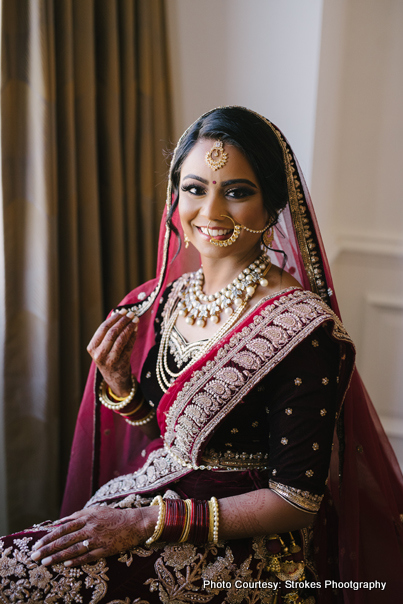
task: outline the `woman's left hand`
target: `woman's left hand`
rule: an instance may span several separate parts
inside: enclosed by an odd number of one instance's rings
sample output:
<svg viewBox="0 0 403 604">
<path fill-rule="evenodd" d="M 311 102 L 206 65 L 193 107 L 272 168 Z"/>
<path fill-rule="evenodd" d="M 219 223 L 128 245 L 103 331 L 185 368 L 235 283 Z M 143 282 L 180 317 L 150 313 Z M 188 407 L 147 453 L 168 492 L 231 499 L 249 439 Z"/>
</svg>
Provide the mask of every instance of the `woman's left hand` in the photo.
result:
<svg viewBox="0 0 403 604">
<path fill-rule="evenodd" d="M 97 506 L 77 512 L 61 520 L 59 525 L 48 534 L 42 537 L 34 546 L 34 553 L 30 556 L 35 561 L 41 560 L 42 564 L 49 565 L 64 562 L 65 566 L 73 566 L 90 563 L 102 557 L 110 556 L 132 548 L 145 541 L 148 536 L 142 509 L 120 509 Z M 158 508 L 148 508 L 146 510 L 158 513 Z"/>
</svg>

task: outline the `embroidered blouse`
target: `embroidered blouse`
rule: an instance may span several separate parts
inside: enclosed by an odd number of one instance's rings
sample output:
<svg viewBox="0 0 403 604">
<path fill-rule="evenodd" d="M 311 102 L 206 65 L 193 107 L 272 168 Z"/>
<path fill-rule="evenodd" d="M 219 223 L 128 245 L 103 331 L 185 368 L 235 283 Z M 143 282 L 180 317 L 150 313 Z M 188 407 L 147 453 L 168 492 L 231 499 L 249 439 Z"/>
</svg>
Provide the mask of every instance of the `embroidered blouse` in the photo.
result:
<svg viewBox="0 0 403 604">
<path fill-rule="evenodd" d="M 328 472 L 336 414 L 339 358 L 339 345 L 331 339 L 325 325 L 318 328 L 307 338 L 299 344 L 267 375 L 245 397 L 217 427 L 206 447 L 203 456 L 204 463 L 223 470 L 248 468 L 268 472 L 268 487 L 296 507 L 312 512 L 317 511 L 323 496 Z M 156 344 L 150 351 L 142 370 L 141 385 L 144 396 L 156 407 L 163 394 L 156 379 L 155 370 L 160 339 L 163 307 L 169 293 L 168 288 L 155 320 Z M 171 369 L 176 372 L 183 368 L 183 360 L 198 351 L 195 345 L 188 345 L 180 334 L 173 332 L 169 348 L 168 364 Z"/>
</svg>

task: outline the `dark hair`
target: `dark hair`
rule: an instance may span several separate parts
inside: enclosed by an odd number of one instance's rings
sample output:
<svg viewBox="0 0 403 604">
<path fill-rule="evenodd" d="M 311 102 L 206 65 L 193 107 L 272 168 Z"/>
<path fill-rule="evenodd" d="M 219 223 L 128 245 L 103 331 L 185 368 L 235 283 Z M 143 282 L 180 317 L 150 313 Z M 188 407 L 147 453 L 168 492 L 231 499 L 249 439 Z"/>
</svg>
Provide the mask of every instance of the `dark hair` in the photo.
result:
<svg viewBox="0 0 403 604">
<path fill-rule="evenodd" d="M 240 149 L 251 165 L 257 177 L 262 193 L 264 205 L 271 219 L 271 225 L 275 224 L 281 211 L 286 207 L 288 200 L 287 182 L 282 149 L 278 140 L 272 129 L 262 118 L 250 111 L 241 107 L 227 107 L 216 109 L 205 115 L 192 125 L 183 137 L 177 148 L 174 162 L 171 168 L 171 175 L 174 197 L 174 201 L 166 220 L 172 228 L 171 218 L 178 204 L 178 195 L 180 172 L 183 163 L 195 144 L 197 140 L 204 138 L 224 141 Z"/>
</svg>

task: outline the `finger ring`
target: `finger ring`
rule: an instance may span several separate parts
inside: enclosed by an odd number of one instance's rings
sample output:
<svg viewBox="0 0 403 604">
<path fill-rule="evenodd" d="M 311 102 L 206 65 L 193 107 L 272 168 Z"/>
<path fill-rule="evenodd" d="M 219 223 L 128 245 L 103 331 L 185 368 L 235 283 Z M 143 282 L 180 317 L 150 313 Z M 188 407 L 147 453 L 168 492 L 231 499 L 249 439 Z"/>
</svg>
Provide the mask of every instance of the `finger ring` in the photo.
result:
<svg viewBox="0 0 403 604">
<path fill-rule="evenodd" d="M 87 550 L 88 552 L 89 550 L 89 542 L 87 539 L 83 541 L 82 544 Z"/>
</svg>

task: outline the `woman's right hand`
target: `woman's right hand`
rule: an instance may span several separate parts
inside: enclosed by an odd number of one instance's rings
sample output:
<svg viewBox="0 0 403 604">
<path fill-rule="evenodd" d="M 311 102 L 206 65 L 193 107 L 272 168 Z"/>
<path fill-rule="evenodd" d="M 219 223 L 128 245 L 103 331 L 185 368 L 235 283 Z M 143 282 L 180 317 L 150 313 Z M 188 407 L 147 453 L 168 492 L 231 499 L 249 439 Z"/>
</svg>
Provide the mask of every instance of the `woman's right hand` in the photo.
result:
<svg viewBox="0 0 403 604">
<path fill-rule="evenodd" d="M 121 311 L 112 315 L 99 326 L 88 346 L 87 350 L 101 373 L 105 381 L 115 395 L 122 397 L 128 396 L 132 387 L 130 358 L 136 338 L 138 323 L 138 319 L 131 311 L 123 315 Z"/>
</svg>

